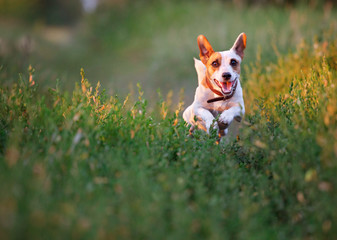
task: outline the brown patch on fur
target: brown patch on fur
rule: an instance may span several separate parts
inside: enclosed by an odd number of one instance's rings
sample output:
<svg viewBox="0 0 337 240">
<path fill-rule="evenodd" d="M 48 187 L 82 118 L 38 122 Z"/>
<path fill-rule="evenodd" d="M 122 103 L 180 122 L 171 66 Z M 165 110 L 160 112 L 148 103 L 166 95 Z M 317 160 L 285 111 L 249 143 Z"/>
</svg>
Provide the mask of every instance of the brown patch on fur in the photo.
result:
<svg viewBox="0 0 337 240">
<path fill-rule="evenodd" d="M 227 105 L 228 109 L 234 107 L 240 107 L 240 104 L 235 102 L 229 102 Z"/>
<path fill-rule="evenodd" d="M 207 73 L 205 78 L 204 78 L 208 88 L 214 93 L 217 94 L 217 95 L 222 97 L 223 96 L 221 92 L 215 89 L 209 79 L 209 77 L 207 77 Z"/>
<path fill-rule="evenodd" d="M 246 47 L 247 37 L 245 33 L 242 33 L 243 42 L 244 46 L 245 49 Z"/>
<path fill-rule="evenodd" d="M 216 107 L 216 111 L 222 112 L 229 109 L 233 107 L 237 107 L 236 106 L 240 107 L 240 104 L 232 102 L 229 102 L 229 103 L 225 105 L 220 105 L 217 109 Z"/>
<path fill-rule="evenodd" d="M 208 76 L 212 76 L 215 71 L 217 71 L 221 64 L 222 58 L 221 54 L 218 52 L 214 52 L 210 57 L 205 65 L 206 65 L 207 73 L 208 71 Z M 212 64 L 214 61 L 217 61 L 219 65 L 219 67 L 213 67 Z"/>
<path fill-rule="evenodd" d="M 207 39 L 204 35 L 199 35 L 197 39 L 198 44 L 200 52 L 199 57 L 200 55 L 200 60 L 202 61 L 205 66 L 208 60 L 214 52 L 214 51 L 211 45 Z"/>
<path fill-rule="evenodd" d="M 240 64 L 238 60 L 236 60 L 237 62 L 238 63 L 234 66 L 232 66 L 233 70 L 234 71 L 240 75 L 241 69 Z"/>
<path fill-rule="evenodd" d="M 207 79 L 206 78 L 210 79 L 210 76 L 212 76 L 214 72 L 218 70 L 218 67 L 213 67 L 212 64 L 215 60 L 216 61 L 219 63 L 219 67 L 220 66 L 222 59 L 222 57 L 220 53 L 218 52 L 213 52 L 213 54 L 208 58 L 206 63 L 204 63 L 206 67 L 206 76 L 201 82 L 202 85 L 206 88 L 211 88 L 212 91 L 214 91 L 214 88 L 211 87 L 211 83 L 207 83 Z M 220 92 L 219 92 L 215 90 L 217 92 L 218 96 Z M 223 95 L 221 94 L 220 94 L 221 97 Z"/>
<path fill-rule="evenodd" d="M 229 104 L 223 105 L 218 105 L 220 106 L 215 109 L 215 110 L 219 112 L 222 112 L 229 109 L 233 107 L 240 107 L 240 104 L 238 103 L 232 102 L 227 103 Z"/>
</svg>

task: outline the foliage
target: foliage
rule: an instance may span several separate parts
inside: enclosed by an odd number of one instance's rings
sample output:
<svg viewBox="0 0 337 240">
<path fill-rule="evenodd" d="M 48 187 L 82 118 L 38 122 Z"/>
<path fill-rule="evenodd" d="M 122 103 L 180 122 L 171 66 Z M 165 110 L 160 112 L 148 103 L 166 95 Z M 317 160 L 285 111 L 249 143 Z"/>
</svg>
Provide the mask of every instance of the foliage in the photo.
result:
<svg viewBox="0 0 337 240">
<path fill-rule="evenodd" d="M 43 21 L 48 24 L 56 25 L 68 25 L 72 24 L 78 20 L 81 15 L 82 9 L 80 0 L 74 0 L 70 1 L 64 0 L 0 0 L 0 13 L 2 17 L 20 19 L 32 22 L 37 21 Z"/>
<path fill-rule="evenodd" d="M 72 93 L 62 92 L 58 84 L 47 93 L 41 95 L 35 71 L 30 67 L 28 77 L 21 76 L 17 84 L 0 88 L 0 231 L 1 239 L 21 238 L 44 239 L 163 239 L 301 239 L 305 238 L 332 239 L 337 233 L 336 185 L 337 129 L 337 91 L 336 84 L 337 40 L 324 40 L 315 42 L 314 48 L 304 42 L 295 53 L 279 57 L 277 64 L 255 65 L 248 69 L 244 96 L 249 110 L 238 138 L 216 145 L 216 134 L 209 136 L 200 131 L 196 131 L 193 138 L 188 137 L 188 128 L 180 116 L 182 103 L 176 107 L 176 111 L 170 112 L 165 101 L 161 99 L 152 111 L 148 105 L 148 101 L 144 99 L 142 89 L 138 88 L 138 100 L 131 100 L 131 96 L 124 99 L 101 92 L 99 82 L 95 88 L 87 80 L 83 71 L 81 81 Z"/>
</svg>

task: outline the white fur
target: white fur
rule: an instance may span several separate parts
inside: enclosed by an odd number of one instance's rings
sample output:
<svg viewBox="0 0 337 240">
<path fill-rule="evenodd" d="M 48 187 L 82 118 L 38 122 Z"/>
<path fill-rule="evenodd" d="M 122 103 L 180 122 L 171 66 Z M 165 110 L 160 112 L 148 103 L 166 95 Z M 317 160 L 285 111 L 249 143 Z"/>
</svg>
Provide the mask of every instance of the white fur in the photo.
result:
<svg viewBox="0 0 337 240">
<path fill-rule="evenodd" d="M 193 131 L 195 125 L 209 133 L 210 128 L 214 120 L 214 123 L 213 127 L 224 132 L 220 135 L 226 135 L 228 131 L 228 127 L 234 119 L 240 120 L 243 116 L 245 112 L 242 90 L 239 77 L 241 76 L 233 70 L 229 62 L 233 58 L 237 60 L 239 65 L 241 62 L 241 58 L 235 53 L 233 49 L 221 52 L 222 61 L 218 70 L 210 77 L 212 82 L 215 79 L 222 82 L 222 73 L 227 72 L 232 73 L 231 81 L 237 80 L 238 81 L 235 93 L 230 99 L 223 101 L 219 101 L 211 103 L 207 103 L 207 100 L 214 98 L 219 97 L 208 88 L 204 87 L 200 82 L 206 77 L 206 67 L 200 60 L 194 59 L 195 63 L 195 67 L 197 72 L 199 85 L 196 90 L 194 101 L 183 113 L 183 117 L 186 122 L 192 126 L 190 131 Z M 214 119 L 219 115 L 219 125 Z M 213 82 L 213 86 L 216 87 L 218 86 Z M 197 121 L 194 121 L 196 117 Z"/>
<path fill-rule="evenodd" d="M 220 66 L 220 67 L 211 77 L 211 79 L 213 82 L 215 78 L 216 79 L 221 82 L 223 81 L 222 78 L 222 73 L 227 72 L 231 74 L 231 81 L 234 81 L 235 79 L 240 77 L 240 75 L 234 71 L 230 64 L 229 64 L 231 59 L 234 59 L 238 61 L 238 64 L 241 64 L 241 59 L 231 48 L 231 50 L 220 52 L 222 59 Z M 215 82 L 214 85 L 216 86 Z M 220 87 L 219 90 L 220 92 Z"/>
</svg>

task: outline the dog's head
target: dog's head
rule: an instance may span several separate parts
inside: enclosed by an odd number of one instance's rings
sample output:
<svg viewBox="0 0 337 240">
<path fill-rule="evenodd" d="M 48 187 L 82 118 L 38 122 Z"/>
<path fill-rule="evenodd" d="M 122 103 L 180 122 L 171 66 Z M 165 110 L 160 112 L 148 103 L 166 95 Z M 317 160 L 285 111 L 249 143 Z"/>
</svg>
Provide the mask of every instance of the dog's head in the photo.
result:
<svg viewBox="0 0 337 240">
<path fill-rule="evenodd" d="M 246 47 L 246 40 L 247 38 L 245 33 L 241 33 L 238 37 L 233 46 L 230 50 L 225 51 L 221 52 L 215 52 L 206 37 L 202 35 L 198 35 L 198 44 L 200 51 L 200 59 L 206 67 L 206 76 L 210 81 L 213 86 L 221 91 L 224 96 L 229 95 L 233 93 L 233 87 L 238 80 L 240 76 L 240 65 L 242 60 L 244 56 L 244 50 Z"/>
</svg>

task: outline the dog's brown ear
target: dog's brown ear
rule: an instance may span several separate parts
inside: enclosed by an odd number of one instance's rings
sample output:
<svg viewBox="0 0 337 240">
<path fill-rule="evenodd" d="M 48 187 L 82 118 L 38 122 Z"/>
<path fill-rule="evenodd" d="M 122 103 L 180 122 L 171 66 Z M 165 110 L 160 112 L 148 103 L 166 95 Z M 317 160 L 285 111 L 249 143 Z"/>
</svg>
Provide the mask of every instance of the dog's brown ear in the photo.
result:
<svg viewBox="0 0 337 240">
<path fill-rule="evenodd" d="M 246 47 L 246 45 L 247 37 L 245 33 L 241 33 L 236 40 L 232 48 L 235 52 L 235 53 L 241 57 L 242 60 L 244 56 L 244 51 Z"/>
<path fill-rule="evenodd" d="M 200 55 L 199 53 L 200 59 L 205 66 L 209 58 L 214 52 L 213 48 L 212 47 L 207 39 L 204 35 L 199 35 L 197 39 L 198 44 L 200 51 Z"/>
</svg>

